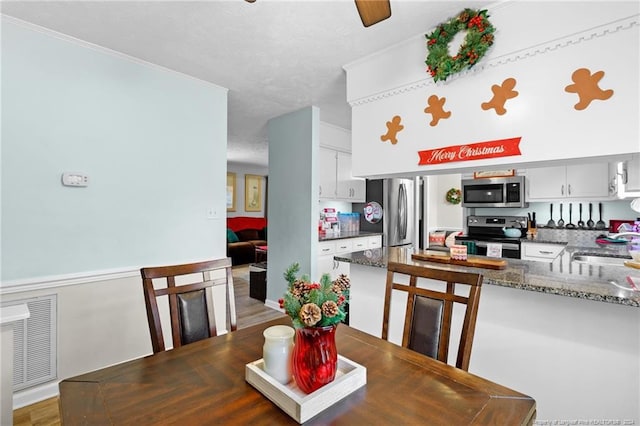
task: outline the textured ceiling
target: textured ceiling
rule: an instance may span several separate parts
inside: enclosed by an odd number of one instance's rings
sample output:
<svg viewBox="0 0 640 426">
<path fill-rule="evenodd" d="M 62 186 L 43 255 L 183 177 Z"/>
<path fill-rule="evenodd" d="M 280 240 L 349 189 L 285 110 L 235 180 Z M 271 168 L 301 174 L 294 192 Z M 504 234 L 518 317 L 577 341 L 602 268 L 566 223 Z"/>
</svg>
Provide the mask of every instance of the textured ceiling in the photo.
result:
<svg viewBox="0 0 640 426">
<path fill-rule="evenodd" d="M 310 105 L 319 106 L 321 120 L 347 129 L 351 128 L 351 111 L 346 99 L 346 77 L 342 66 L 407 39 L 423 33 L 467 7 L 480 8 L 496 2 L 470 1 L 391 0 L 392 17 L 368 28 L 362 26 L 353 0 L 322 1 L 302 0 L 259 0 L 252 4 L 242 0 L 208 1 L 154 1 L 2 1 L 1 13 L 101 46 L 229 88 L 228 113 L 228 162 L 266 166 L 268 154 L 266 124 L 269 119 Z"/>
</svg>

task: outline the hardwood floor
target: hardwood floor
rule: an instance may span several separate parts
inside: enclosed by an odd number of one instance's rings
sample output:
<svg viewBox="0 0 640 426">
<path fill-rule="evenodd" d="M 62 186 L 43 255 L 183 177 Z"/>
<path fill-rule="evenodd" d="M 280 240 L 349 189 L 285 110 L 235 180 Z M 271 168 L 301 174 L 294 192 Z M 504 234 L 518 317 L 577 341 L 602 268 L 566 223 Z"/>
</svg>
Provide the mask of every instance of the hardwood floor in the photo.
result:
<svg viewBox="0 0 640 426">
<path fill-rule="evenodd" d="M 249 269 L 248 265 L 241 265 L 233 268 L 234 286 L 236 305 L 238 328 L 243 328 L 270 320 L 282 315 L 281 312 L 266 307 L 263 302 L 249 297 Z M 58 397 L 54 397 L 13 411 L 14 426 L 56 426 L 61 425 L 58 404 Z"/>
</svg>

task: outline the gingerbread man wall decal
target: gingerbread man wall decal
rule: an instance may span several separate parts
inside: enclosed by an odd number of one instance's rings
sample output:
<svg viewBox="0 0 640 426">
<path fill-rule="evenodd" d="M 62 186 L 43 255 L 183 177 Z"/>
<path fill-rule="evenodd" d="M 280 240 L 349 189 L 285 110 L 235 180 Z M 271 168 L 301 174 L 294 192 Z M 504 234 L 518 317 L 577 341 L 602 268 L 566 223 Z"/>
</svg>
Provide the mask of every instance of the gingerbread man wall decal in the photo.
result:
<svg viewBox="0 0 640 426">
<path fill-rule="evenodd" d="M 386 122 L 387 129 L 387 133 L 381 136 L 380 137 L 381 141 L 390 141 L 394 145 L 398 143 L 397 137 L 397 133 L 401 131 L 405 127 L 401 124 L 401 117 L 396 115 L 391 120 Z"/>
<path fill-rule="evenodd" d="M 423 111 L 432 115 L 432 119 L 429 126 L 436 126 L 440 119 L 448 119 L 451 115 L 451 111 L 444 111 L 444 103 L 446 102 L 446 98 L 440 98 L 435 95 L 431 95 L 428 99 L 428 106 Z"/>
<path fill-rule="evenodd" d="M 593 100 L 607 100 L 613 95 L 614 91 L 610 89 L 608 90 L 602 90 L 599 86 L 599 82 L 604 76 L 604 71 L 598 71 L 591 75 L 590 69 L 580 68 L 573 72 L 572 77 L 573 84 L 565 86 L 565 91 L 569 93 L 576 93 L 579 98 L 579 102 L 573 106 L 577 110 L 583 110 L 587 108 Z"/>
<path fill-rule="evenodd" d="M 508 78 L 503 81 L 502 85 L 493 85 L 491 89 L 493 93 L 493 98 L 489 102 L 481 103 L 481 107 L 484 111 L 493 108 L 498 115 L 504 115 L 507 111 L 504 106 L 507 100 L 517 97 L 519 93 L 517 91 L 513 90 L 516 84 L 516 80 L 513 78 Z"/>
</svg>

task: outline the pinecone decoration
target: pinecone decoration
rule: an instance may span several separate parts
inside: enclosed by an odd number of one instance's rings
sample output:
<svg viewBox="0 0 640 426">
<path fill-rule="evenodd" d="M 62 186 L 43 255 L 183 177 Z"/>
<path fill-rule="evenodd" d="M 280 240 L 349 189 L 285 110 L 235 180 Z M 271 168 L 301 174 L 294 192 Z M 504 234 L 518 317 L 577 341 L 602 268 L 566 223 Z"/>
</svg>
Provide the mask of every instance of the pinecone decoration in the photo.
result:
<svg viewBox="0 0 640 426">
<path fill-rule="evenodd" d="M 337 279 L 333 282 L 333 286 L 339 288 L 341 292 L 345 290 L 350 288 L 350 280 L 346 275 L 342 274 L 340 274 Z"/>
<path fill-rule="evenodd" d="M 339 310 L 338 306 L 335 302 L 331 301 L 327 301 L 322 304 L 322 311 L 325 317 L 330 318 L 331 318 L 337 315 Z"/>
<path fill-rule="evenodd" d="M 486 34 L 481 37 L 481 42 L 486 43 L 484 44 L 492 45 L 494 38 L 493 34 Z"/>
<path fill-rule="evenodd" d="M 300 319 L 305 325 L 310 327 L 315 325 L 322 317 L 322 309 L 313 303 L 307 303 L 301 307 L 299 314 Z"/>
<path fill-rule="evenodd" d="M 299 279 L 294 281 L 291 287 L 291 293 L 294 297 L 299 298 L 301 297 L 308 292 L 308 289 L 305 282 Z"/>
<path fill-rule="evenodd" d="M 462 23 L 466 23 L 470 18 L 470 15 L 466 11 L 462 11 L 464 12 L 461 12 L 458 18 Z"/>
</svg>

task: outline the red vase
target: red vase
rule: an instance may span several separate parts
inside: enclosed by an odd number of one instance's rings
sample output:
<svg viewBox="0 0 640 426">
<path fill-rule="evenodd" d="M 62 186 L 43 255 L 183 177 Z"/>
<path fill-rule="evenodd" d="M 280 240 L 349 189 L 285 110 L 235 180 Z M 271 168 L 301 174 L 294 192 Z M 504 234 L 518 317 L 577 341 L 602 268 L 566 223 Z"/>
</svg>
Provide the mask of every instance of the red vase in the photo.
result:
<svg viewBox="0 0 640 426">
<path fill-rule="evenodd" d="M 308 327 L 296 329 L 296 338 L 293 350 L 292 359 L 292 372 L 297 386 L 304 392 L 308 394 L 333 381 L 337 370 L 337 351 L 335 341 L 335 333 L 337 325 L 322 327 Z"/>
</svg>

